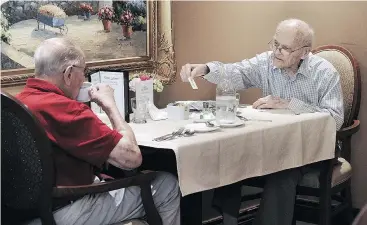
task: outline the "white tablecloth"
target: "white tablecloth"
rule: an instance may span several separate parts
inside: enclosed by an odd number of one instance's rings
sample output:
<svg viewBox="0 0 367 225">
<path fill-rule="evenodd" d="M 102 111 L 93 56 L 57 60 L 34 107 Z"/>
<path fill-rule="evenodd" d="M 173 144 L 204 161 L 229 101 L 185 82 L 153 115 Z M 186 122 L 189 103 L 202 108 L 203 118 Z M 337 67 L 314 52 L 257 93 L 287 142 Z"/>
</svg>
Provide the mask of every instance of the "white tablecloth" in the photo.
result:
<svg viewBox="0 0 367 225">
<path fill-rule="evenodd" d="M 153 138 L 172 132 L 176 128 L 193 122 L 189 120 L 179 121 L 149 121 L 145 124 L 130 124 L 136 136 L 138 145 L 159 148 L 172 149 L 176 155 L 178 176 L 181 190 L 183 196 L 193 193 L 208 190 L 249 178 L 268 174 L 287 169 L 301 166 L 315 162 L 333 158 L 334 156 L 336 127 L 334 119 L 328 113 L 314 113 L 295 115 L 287 110 L 271 110 L 261 111 L 248 107 L 241 109 L 242 114 L 248 118 L 273 120 L 270 122 L 263 122 L 247 121 L 244 126 L 233 128 L 226 128 L 208 133 L 198 133 L 191 137 L 184 137 L 169 141 L 159 142 L 152 141 Z M 99 116 L 105 123 L 109 124 L 107 117 Z"/>
</svg>

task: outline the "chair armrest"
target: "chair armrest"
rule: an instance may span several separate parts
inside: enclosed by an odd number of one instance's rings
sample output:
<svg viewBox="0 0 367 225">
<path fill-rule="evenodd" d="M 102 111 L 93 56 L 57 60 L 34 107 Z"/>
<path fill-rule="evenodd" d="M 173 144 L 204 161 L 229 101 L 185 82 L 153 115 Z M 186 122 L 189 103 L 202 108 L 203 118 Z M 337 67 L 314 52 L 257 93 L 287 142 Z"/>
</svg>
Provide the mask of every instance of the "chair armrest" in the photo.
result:
<svg viewBox="0 0 367 225">
<path fill-rule="evenodd" d="M 142 172 L 134 176 L 129 177 L 121 179 L 117 179 L 105 182 L 95 183 L 89 185 L 71 186 L 58 186 L 53 188 L 53 197 L 57 198 L 70 197 L 78 197 L 90 194 L 102 193 L 118 189 L 125 188 L 132 186 L 136 186 L 149 185 L 155 178 L 158 172 L 148 171 L 142 171 Z"/>
<path fill-rule="evenodd" d="M 337 132 L 337 139 L 344 139 L 350 137 L 358 131 L 359 131 L 360 127 L 360 121 L 358 120 L 354 120 L 353 124 L 350 126 L 343 128 L 338 131 Z"/>
</svg>

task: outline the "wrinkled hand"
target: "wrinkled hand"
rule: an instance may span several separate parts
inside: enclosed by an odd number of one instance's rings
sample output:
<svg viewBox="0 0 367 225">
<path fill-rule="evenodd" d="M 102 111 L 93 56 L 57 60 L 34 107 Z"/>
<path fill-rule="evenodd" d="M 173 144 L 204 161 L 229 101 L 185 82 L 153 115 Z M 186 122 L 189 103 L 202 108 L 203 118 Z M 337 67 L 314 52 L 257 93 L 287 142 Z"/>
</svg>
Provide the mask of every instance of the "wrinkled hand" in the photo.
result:
<svg viewBox="0 0 367 225">
<path fill-rule="evenodd" d="M 260 109 L 284 109 L 288 108 L 289 102 L 288 100 L 282 99 L 279 97 L 268 95 L 268 96 L 258 99 L 257 101 L 253 103 L 253 108 Z"/>
<path fill-rule="evenodd" d="M 93 86 L 92 86 L 90 90 L 89 89 L 89 94 L 91 98 L 91 102 L 92 101 L 99 105 L 104 111 L 109 108 L 115 106 L 114 91 L 115 90 L 108 85 L 106 84 L 97 84 Z"/>
<path fill-rule="evenodd" d="M 181 78 L 183 82 L 188 82 L 188 78 L 191 77 L 193 78 L 196 77 L 202 76 L 208 73 L 209 72 L 209 68 L 204 64 L 187 64 L 183 66 L 182 66 L 180 74 Z"/>
</svg>

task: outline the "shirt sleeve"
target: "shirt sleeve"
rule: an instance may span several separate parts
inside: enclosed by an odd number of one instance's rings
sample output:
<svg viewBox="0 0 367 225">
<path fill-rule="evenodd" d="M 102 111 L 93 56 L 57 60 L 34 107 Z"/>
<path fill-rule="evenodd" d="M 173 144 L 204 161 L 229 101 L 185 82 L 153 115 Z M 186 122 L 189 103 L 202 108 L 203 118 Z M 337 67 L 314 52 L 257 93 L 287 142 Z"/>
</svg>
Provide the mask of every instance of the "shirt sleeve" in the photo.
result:
<svg viewBox="0 0 367 225">
<path fill-rule="evenodd" d="M 251 87 L 262 88 L 262 83 L 261 74 L 268 71 L 270 53 L 265 52 L 250 59 L 246 59 L 240 62 L 228 64 L 226 64 L 216 61 L 210 62 L 206 64 L 208 67 L 210 72 L 202 77 L 210 82 L 217 84 L 219 83 L 223 72 L 227 73 L 235 86 L 237 90 L 247 89 Z"/>
<path fill-rule="evenodd" d="M 58 133 L 54 134 L 56 143 L 64 150 L 74 157 L 78 158 L 98 167 L 102 166 L 102 164 L 106 162 L 111 152 L 123 136 L 116 130 L 112 130 L 97 117 L 89 107 L 85 106 L 80 106 L 74 110 L 63 118 L 60 119 L 60 126 L 56 129 Z M 69 118 L 72 114 L 73 118 Z"/>
<path fill-rule="evenodd" d="M 336 123 L 336 129 L 338 130 L 343 126 L 344 119 L 343 96 L 340 81 L 340 76 L 336 70 L 328 70 L 325 75 L 327 78 L 326 82 L 323 82 L 320 89 L 321 93 L 318 106 L 306 103 L 296 98 L 291 98 L 288 108 L 296 114 L 315 112 L 326 112 L 330 113 L 333 118 L 335 119 Z"/>
</svg>

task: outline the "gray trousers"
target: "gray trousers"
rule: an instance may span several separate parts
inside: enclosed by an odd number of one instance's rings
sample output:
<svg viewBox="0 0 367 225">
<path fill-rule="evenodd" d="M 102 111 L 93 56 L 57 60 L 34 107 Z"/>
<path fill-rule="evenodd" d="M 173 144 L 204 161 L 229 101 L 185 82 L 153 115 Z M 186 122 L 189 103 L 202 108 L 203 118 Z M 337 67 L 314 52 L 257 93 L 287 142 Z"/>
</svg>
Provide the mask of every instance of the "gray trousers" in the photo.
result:
<svg viewBox="0 0 367 225">
<path fill-rule="evenodd" d="M 266 179 L 261 201 L 260 208 L 255 220 L 254 225 L 290 225 L 292 224 L 296 194 L 296 188 L 302 177 L 305 172 L 303 168 L 295 168 L 268 175 Z"/>
<path fill-rule="evenodd" d="M 120 205 L 116 206 L 114 199 L 109 193 L 105 193 L 86 196 L 76 201 L 72 204 L 64 207 L 54 212 L 54 217 L 56 224 L 75 225 L 79 225 L 83 224 L 88 225 L 103 225 L 112 224 L 136 218 L 140 218 L 145 215 L 139 187 L 130 187 L 125 189 L 124 197 Z M 180 195 L 179 186 L 176 178 L 171 174 L 164 172 L 160 172 L 156 179 L 152 183 L 152 187 L 153 199 L 164 225 L 180 225 Z M 31 222 L 32 225 L 41 224 L 40 219 L 36 219 Z"/>
<path fill-rule="evenodd" d="M 299 183 L 303 175 L 309 169 L 301 168 L 293 168 L 295 169 L 284 170 L 264 177 L 265 183 L 259 210 L 254 221 L 254 225 L 292 225 L 297 184 Z M 223 224 L 237 224 L 238 213 L 241 202 L 241 183 L 234 184 L 219 188 L 214 192 L 213 205 L 219 208 L 224 216 Z"/>
</svg>

